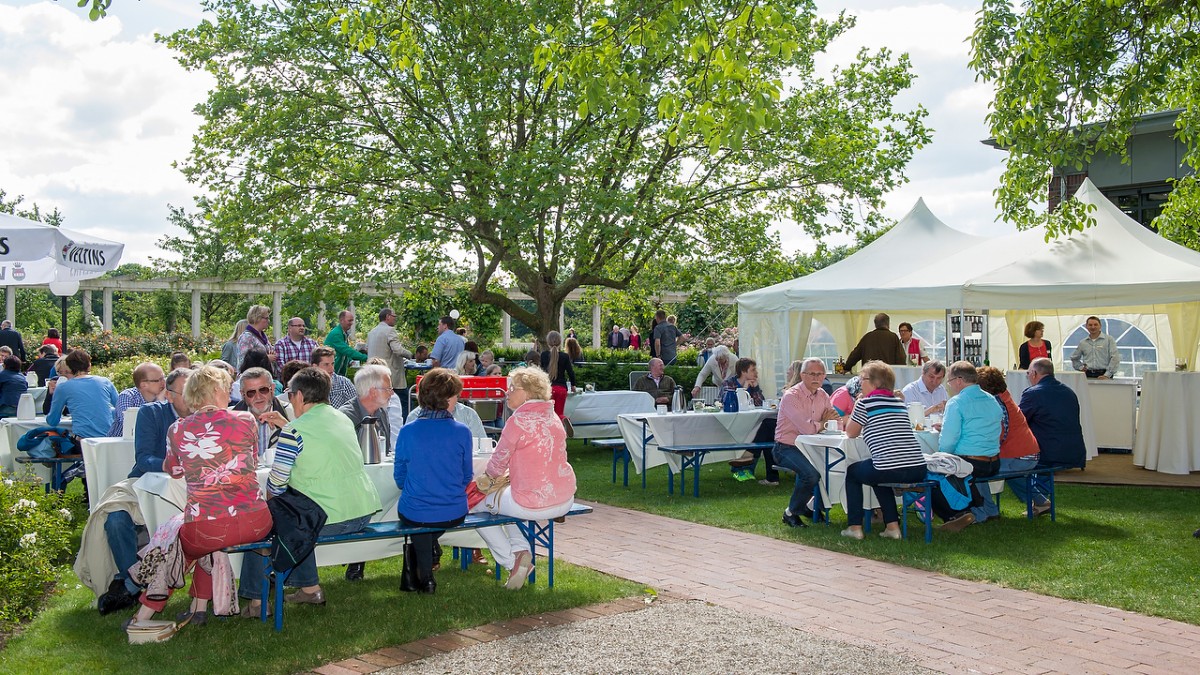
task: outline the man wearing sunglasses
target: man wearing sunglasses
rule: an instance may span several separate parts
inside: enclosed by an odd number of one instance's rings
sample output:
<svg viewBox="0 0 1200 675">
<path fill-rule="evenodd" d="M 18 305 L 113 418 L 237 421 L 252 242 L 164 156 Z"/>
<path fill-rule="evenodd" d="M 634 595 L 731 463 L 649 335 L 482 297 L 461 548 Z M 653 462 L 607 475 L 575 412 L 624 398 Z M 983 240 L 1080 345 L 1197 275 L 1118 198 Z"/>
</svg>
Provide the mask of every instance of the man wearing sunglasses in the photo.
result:
<svg viewBox="0 0 1200 675">
<path fill-rule="evenodd" d="M 275 383 L 270 373 L 263 368 L 256 367 L 245 370 L 240 377 L 242 400 L 232 407 L 234 411 L 249 411 L 258 422 L 259 427 L 258 444 L 258 457 L 261 463 L 269 463 L 273 457 L 273 451 L 279 439 L 280 431 L 290 420 L 290 413 L 286 406 L 280 403 L 275 394 Z"/>
</svg>

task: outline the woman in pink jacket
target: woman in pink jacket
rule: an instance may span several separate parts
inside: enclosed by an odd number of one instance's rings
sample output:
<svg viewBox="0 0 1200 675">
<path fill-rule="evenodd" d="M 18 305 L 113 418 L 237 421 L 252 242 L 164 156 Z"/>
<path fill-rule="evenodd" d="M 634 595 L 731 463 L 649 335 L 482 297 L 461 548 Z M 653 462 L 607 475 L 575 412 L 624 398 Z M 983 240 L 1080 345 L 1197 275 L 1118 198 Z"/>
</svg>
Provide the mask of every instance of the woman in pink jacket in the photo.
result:
<svg viewBox="0 0 1200 675">
<path fill-rule="evenodd" d="M 495 478 L 508 474 L 511 485 L 489 496 L 472 510 L 503 514 L 523 519 L 548 520 L 566 514 L 572 506 L 576 485 L 575 473 L 567 460 L 565 430 L 554 410 L 549 377 L 539 368 L 525 367 L 510 372 L 506 404 L 514 413 L 506 423 L 486 470 L 488 476 Z M 479 531 L 498 564 L 510 570 L 506 587 L 512 590 L 521 589 L 533 567 L 533 561 L 528 542 L 515 525 L 483 528 Z"/>
</svg>

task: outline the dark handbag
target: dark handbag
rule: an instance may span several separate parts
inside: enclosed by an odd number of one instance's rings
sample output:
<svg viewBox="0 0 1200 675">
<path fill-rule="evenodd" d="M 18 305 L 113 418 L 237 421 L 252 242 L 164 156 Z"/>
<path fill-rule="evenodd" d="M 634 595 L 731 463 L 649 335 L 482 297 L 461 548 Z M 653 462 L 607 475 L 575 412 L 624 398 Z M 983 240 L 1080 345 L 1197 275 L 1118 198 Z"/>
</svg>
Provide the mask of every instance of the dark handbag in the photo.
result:
<svg viewBox="0 0 1200 675">
<path fill-rule="evenodd" d="M 319 533 L 326 523 L 327 515 L 321 507 L 309 497 L 289 486 L 285 492 L 267 501 L 272 516 L 274 537 L 270 554 L 272 565 L 276 571 L 282 572 L 291 570 L 306 559 L 314 551 Z"/>
</svg>

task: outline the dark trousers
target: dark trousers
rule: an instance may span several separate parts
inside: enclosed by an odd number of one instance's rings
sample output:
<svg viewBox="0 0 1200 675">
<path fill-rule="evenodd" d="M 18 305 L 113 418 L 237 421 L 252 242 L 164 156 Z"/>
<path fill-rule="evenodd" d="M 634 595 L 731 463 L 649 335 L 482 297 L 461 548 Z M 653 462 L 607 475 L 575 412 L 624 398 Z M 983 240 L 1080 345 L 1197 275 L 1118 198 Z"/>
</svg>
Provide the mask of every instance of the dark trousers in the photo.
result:
<svg viewBox="0 0 1200 675">
<path fill-rule="evenodd" d="M 848 524 L 852 526 L 863 526 L 863 486 L 871 485 L 881 510 L 885 524 L 896 523 L 899 519 L 895 494 L 892 488 L 876 487 L 882 483 L 911 483 L 925 480 L 926 470 L 925 465 L 884 470 L 876 469 L 871 459 L 853 463 L 847 468 L 845 484 Z"/>
<path fill-rule="evenodd" d="M 1000 461 L 998 456 L 987 460 L 980 460 L 965 458 L 972 466 L 973 470 L 971 475 L 973 479 L 971 489 L 972 500 L 968 507 L 960 510 L 952 509 L 940 489 L 935 488 L 932 493 L 932 506 L 934 513 L 944 521 L 951 520 L 968 511 L 971 506 L 977 508 L 983 505 L 984 499 L 981 489 L 990 489 L 984 479 L 998 474 L 1000 470 Z"/>
<path fill-rule="evenodd" d="M 774 449 L 774 462 L 791 469 L 795 474 L 795 481 L 792 495 L 789 502 L 788 511 L 794 515 L 799 515 L 806 511 L 806 505 L 809 498 L 814 496 L 814 490 L 820 479 L 821 474 L 809 461 L 806 457 L 796 446 L 784 444 L 776 442 Z M 818 512 L 822 507 L 819 494 L 815 497 L 813 510 Z"/>
<path fill-rule="evenodd" d="M 406 420 L 410 410 L 409 392 L 407 388 L 402 389 L 393 389 L 401 401 L 403 416 Z"/>
<path fill-rule="evenodd" d="M 433 578 L 433 554 L 435 545 L 439 537 L 443 534 L 445 529 L 456 527 L 464 522 L 466 514 L 458 518 L 449 521 L 433 523 L 414 521 L 400 514 L 400 519 L 403 526 L 408 527 L 434 528 L 442 531 L 411 535 L 411 539 L 414 548 L 416 567 L 419 580 L 428 580 Z"/>
</svg>

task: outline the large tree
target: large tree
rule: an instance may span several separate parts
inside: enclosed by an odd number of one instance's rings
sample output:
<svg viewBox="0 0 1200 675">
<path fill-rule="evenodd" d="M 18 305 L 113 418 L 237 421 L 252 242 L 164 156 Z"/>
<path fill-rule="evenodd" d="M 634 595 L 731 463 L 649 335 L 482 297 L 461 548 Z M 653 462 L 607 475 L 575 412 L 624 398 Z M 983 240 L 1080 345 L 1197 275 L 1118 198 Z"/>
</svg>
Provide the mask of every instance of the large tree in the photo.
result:
<svg viewBox="0 0 1200 675">
<path fill-rule="evenodd" d="M 1200 4 L 1192 0 L 1145 0 L 1138 2 L 1114 2 L 1110 0 L 1026 0 L 1016 7 L 1008 0 L 984 0 L 972 39 L 972 65 L 981 79 L 995 86 L 995 99 L 987 119 L 997 143 L 1009 152 L 996 200 L 1002 217 L 1024 227 L 1043 222 L 1054 232 L 1085 227 L 1088 215 L 1070 208 L 1048 215 L 1043 207 L 1052 176 L 1078 168 L 1100 152 L 1127 157 L 1129 136 L 1139 115 L 1178 108 L 1177 135 L 1188 149 L 1182 161 L 1195 169 L 1200 158 L 1200 90 L 1195 86 L 1200 72 Z M 1194 248 L 1200 248 L 1195 223 L 1200 210 L 1200 186 L 1193 175 L 1176 182 L 1167 209 L 1155 222 L 1161 233 Z"/>
<path fill-rule="evenodd" d="M 555 324 L 563 298 L 581 285 L 623 288 L 646 267 L 705 257 L 719 264 L 727 251 L 769 246 L 768 223 L 783 218 L 814 234 L 879 226 L 881 197 L 904 181 L 903 166 L 928 138 L 923 109 L 899 111 L 892 101 L 912 81 L 907 57 L 862 50 L 853 62 L 821 74 L 814 62 L 830 43 L 853 25 L 852 17 L 819 18 L 808 0 L 461 0 L 292 1 L 208 0 L 215 19 L 167 38 L 186 67 L 210 71 L 217 83 L 200 110 L 205 120 L 183 171 L 212 194 L 213 225 L 230 245 L 252 245 L 291 278 L 316 286 L 364 278 L 399 265 L 411 250 L 453 244 L 474 268 L 473 301 L 495 305 L 540 332 Z M 495 291 L 494 279 L 507 279 L 536 300 L 532 312 Z"/>
</svg>

